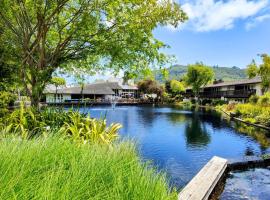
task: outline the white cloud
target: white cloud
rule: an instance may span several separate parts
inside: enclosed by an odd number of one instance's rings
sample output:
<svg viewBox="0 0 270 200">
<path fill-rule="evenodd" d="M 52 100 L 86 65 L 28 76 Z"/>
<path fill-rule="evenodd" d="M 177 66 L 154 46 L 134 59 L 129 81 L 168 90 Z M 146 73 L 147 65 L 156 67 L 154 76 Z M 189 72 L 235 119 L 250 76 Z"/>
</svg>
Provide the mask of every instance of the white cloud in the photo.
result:
<svg viewBox="0 0 270 200">
<path fill-rule="evenodd" d="M 230 29 L 234 27 L 236 21 L 240 19 L 245 19 L 250 18 L 255 16 L 263 9 L 267 6 L 269 0 L 257 0 L 253 1 L 249 0 L 225 0 L 227 1 L 221 0 L 216 1 L 214 0 L 195 0 L 197 1 L 192 1 L 182 4 L 183 10 L 187 13 L 189 17 L 189 21 L 187 23 L 187 27 L 199 32 L 203 32 L 219 30 L 224 29 Z"/>
<path fill-rule="evenodd" d="M 246 24 L 245 26 L 247 30 L 251 30 L 250 29 L 255 27 L 257 24 L 262 22 L 268 19 L 270 19 L 270 14 L 264 14 L 266 15 L 262 15 L 257 17 L 253 19 L 247 23 Z"/>
</svg>

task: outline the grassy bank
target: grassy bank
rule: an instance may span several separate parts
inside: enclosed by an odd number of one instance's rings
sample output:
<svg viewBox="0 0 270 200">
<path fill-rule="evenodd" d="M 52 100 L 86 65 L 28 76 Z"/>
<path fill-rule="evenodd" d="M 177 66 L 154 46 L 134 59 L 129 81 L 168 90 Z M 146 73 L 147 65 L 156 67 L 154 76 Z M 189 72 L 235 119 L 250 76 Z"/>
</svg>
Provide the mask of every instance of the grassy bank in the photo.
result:
<svg viewBox="0 0 270 200">
<path fill-rule="evenodd" d="M 228 113 L 232 113 L 234 116 L 243 120 L 250 123 L 259 124 L 268 127 L 270 127 L 270 107 L 263 107 L 261 106 L 248 103 L 244 104 L 231 104 L 220 106 L 218 108 L 223 110 Z"/>
<path fill-rule="evenodd" d="M 270 94 L 268 93 L 267 93 L 263 96 L 259 97 L 253 96 L 250 98 L 248 103 L 242 104 L 233 103 L 226 105 L 218 106 L 217 108 L 222 110 L 228 113 L 232 113 L 234 116 L 243 120 L 250 123 L 259 124 L 268 127 L 270 127 Z"/>
<path fill-rule="evenodd" d="M 121 143 L 109 148 L 101 145 L 79 145 L 57 137 L 53 137 L 46 139 L 22 140 L 9 138 L 0 140 L 0 155 L 1 159 L 0 166 L 0 199 L 139 199 L 176 199 L 176 192 L 169 192 L 167 183 L 163 174 L 161 175 L 151 168 L 141 162 L 133 145 L 129 143 Z"/>
</svg>

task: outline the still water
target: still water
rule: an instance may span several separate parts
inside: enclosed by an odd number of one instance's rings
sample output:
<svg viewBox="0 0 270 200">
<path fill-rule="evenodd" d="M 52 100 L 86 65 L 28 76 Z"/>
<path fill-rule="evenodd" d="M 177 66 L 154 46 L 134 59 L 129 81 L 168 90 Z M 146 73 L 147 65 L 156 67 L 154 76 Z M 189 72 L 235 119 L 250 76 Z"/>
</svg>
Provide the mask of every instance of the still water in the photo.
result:
<svg viewBox="0 0 270 200">
<path fill-rule="evenodd" d="M 269 200 L 270 198 L 270 168 L 258 168 L 254 169 L 250 169 L 246 171 L 238 171 L 232 172 L 230 173 L 228 178 L 227 178 L 224 190 L 219 200 Z"/>
<path fill-rule="evenodd" d="M 196 173 L 215 155 L 230 159 L 234 159 L 241 158 L 247 155 L 258 155 L 270 152 L 270 142 L 263 132 L 259 130 L 249 128 L 229 121 L 218 113 L 214 111 L 208 111 L 204 109 L 183 109 L 175 107 L 132 106 L 117 106 L 114 110 L 111 106 L 106 107 L 95 107 L 81 108 L 80 112 L 90 113 L 91 117 L 99 118 L 106 117 L 108 123 L 118 122 L 124 125 L 119 134 L 124 138 L 129 138 L 133 139 L 137 142 L 139 151 L 144 159 L 149 160 L 161 170 L 166 171 L 169 177 L 170 183 L 178 188 L 182 187 L 189 182 Z"/>
</svg>

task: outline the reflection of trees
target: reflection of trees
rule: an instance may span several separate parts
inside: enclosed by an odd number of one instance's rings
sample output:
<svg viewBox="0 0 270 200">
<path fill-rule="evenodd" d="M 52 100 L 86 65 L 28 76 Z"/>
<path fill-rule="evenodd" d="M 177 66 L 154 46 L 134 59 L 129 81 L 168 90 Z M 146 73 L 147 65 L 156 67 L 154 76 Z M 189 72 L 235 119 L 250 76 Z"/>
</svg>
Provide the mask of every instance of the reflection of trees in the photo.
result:
<svg viewBox="0 0 270 200">
<path fill-rule="evenodd" d="M 143 124 L 149 126 L 151 126 L 153 122 L 157 117 L 155 111 L 154 112 L 153 108 L 145 106 L 146 107 L 142 107 L 142 109 L 137 110 L 137 111 L 139 118 L 141 118 Z"/>
<path fill-rule="evenodd" d="M 260 144 L 262 149 L 264 150 L 270 147 L 270 140 L 267 136 L 267 131 L 264 131 L 255 127 L 246 125 L 246 124 L 238 122 L 236 122 L 234 126 L 234 127 L 238 132 L 242 134 L 247 135 L 253 138 Z"/>
<path fill-rule="evenodd" d="M 168 120 L 174 124 L 185 122 L 187 121 L 187 118 L 185 114 L 179 113 L 167 113 Z"/>
<path fill-rule="evenodd" d="M 185 132 L 186 137 L 187 145 L 193 147 L 202 147 L 207 145 L 211 140 L 210 136 L 207 131 L 205 125 L 202 123 L 201 123 L 200 119 L 196 113 L 194 113 L 193 118 L 193 119 L 188 122 L 187 123 L 186 127 Z"/>
</svg>

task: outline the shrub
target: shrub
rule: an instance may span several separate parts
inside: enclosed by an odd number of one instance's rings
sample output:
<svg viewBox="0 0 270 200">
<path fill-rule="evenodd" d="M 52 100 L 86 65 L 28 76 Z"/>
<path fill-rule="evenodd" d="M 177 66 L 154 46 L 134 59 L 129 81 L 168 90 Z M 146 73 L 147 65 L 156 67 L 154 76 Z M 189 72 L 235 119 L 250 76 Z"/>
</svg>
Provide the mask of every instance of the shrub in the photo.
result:
<svg viewBox="0 0 270 200">
<path fill-rule="evenodd" d="M 46 130 L 46 126 L 45 122 L 41 120 L 39 115 L 36 114 L 36 110 L 30 107 L 29 108 L 25 108 L 25 107 L 21 101 L 21 104 L 20 109 L 14 111 L 8 116 L 4 119 L 5 128 L 1 131 L 4 133 L 12 133 L 18 135 L 24 139 L 40 134 L 44 133 Z"/>
<path fill-rule="evenodd" d="M 226 108 L 227 111 L 233 111 L 235 108 L 237 104 L 235 103 L 231 103 L 227 105 Z"/>
<path fill-rule="evenodd" d="M 201 102 L 202 105 L 207 105 L 208 103 L 208 105 L 212 103 L 212 100 L 208 99 L 203 99 Z"/>
<path fill-rule="evenodd" d="M 243 118 L 253 118 L 259 115 L 260 114 L 262 109 L 258 106 L 255 106 L 251 104 L 237 104 L 235 107 L 235 112 L 236 116 L 241 116 Z"/>
<path fill-rule="evenodd" d="M 221 105 L 223 105 L 227 103 L 227 101 L 219 99 L 215 99 L 217 100 L 213 100 L 212 103 L 214 106 Z"/>
<path fill-rule="evenodd" d="M 249 102 L 253 104 L 256 104 L 258 102 L 259 98 L 259 96 L 255 94 L 256 95 L 252 95 L 249 99 Z"/>
<path fill-rule="evenodd" d="M 78 142 L 87 143 L 91 143 L 106 144 L 108 145 L 112 143 L 118 136 L 118 131 L 121 127 L 121 125 L 119 124 L 111 124 L 108 128 L 106 125 L 106 120 L 104 119 L 96 120 L 98 119 L 93 119 L 89 117 L 83 117 L 80 113 L 76 112 L 74 112 L 69 115 L 70 119 L 68 123 L 66 121 L 59 132 L 63 133 L 74 141 Z"/>
<path fill-rule="evenodd" d="M 0 92 L 0 117 L 1 117 L 5 116 L 8 112 L 8 107 L 13 105 L 17 97 L 13 94 L 9 92 L 1 91 Z"/>
<path fill-rule="evenodd" d="M 257 121 L 253 118 L 245 118 L 244 121 L 250 123 L 256 123 Z"/>
<path fill-rule="evenodd" d="M 4 119 L 3 125 L 2 134 L 9 134 L 11 133 L 19 136 L 24 139 L 33 138 L 31 137 L 42 135 L 47 135 L 49 130 L 51 132 L 55 131 L 56 132 L 60 130 L 61 133 L 63 133 L 74 141 L 78 142 L 87 143 L 110 144 L 118 137 L 118 131 L 122 126 L 119 124 L 113 124 L 107 127 L 106 120 L 101 119 L 99 120 L 90 118 L 85 115 L 75 111 L 71 111 L 65 112 L 64 110 L 47 108 L 40 111 L 38 111 L 30 107 L 26 109 L 22 102 L 20 108 L 20 109 L 14 111 Z"/>
<path fill-rule="evenodd" d="M 270 128 L 270 109 L 268 108 L 269 109 L 264 109 L 260 115 L 259 115 L 255 118 L 257 122 L 266 126 L 269 126 Z"/>
<path fill-rule="evenodd" d="M 270 106 L 270 93 L 268 92 L 266 93 L 262 96 L 259 98 L 259 104 L 262 106 Z"/>
</svg>

